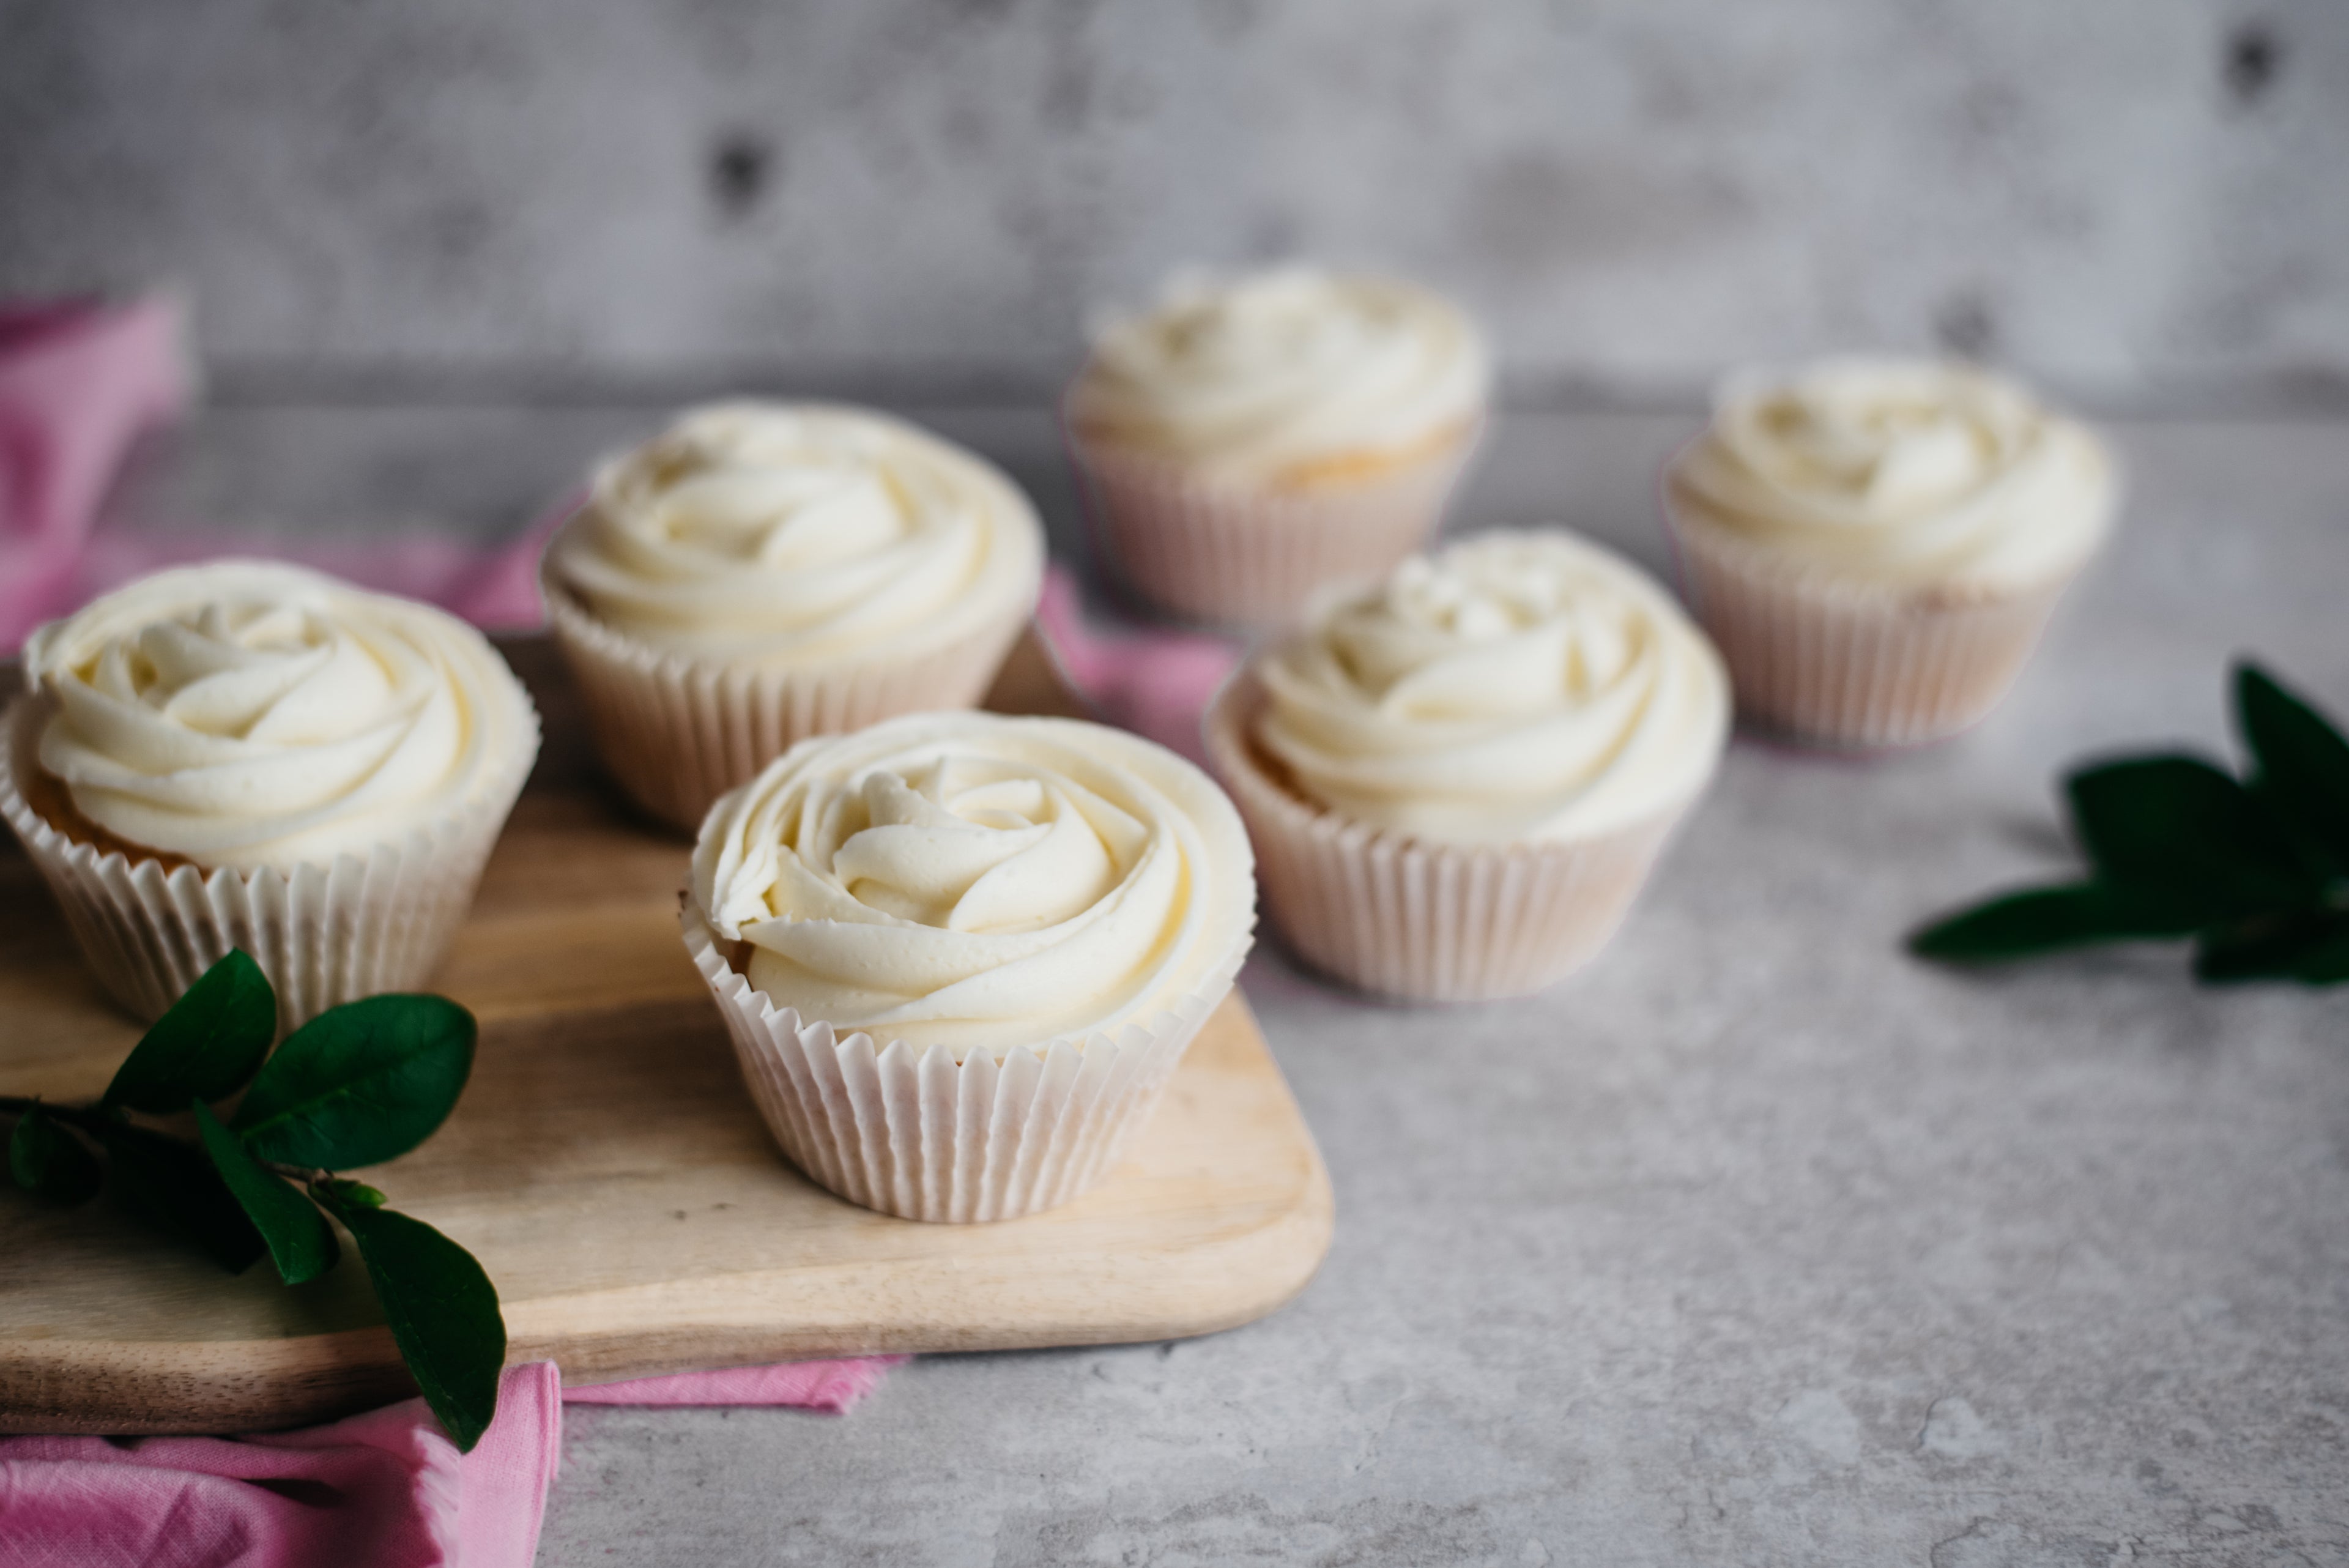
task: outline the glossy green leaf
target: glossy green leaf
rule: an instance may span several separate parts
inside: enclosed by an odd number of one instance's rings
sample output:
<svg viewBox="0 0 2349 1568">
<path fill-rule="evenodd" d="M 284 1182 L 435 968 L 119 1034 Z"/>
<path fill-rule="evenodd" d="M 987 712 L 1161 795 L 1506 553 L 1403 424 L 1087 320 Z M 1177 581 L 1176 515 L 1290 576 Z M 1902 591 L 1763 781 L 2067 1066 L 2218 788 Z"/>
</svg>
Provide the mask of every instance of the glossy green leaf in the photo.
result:
<svg viewBox="0 0 2349 1568">
<path fill-rule="evenodd" d="M 119 1067 L 100 1103 L 155 1114 L 176 1112 L 192 1098 L 209 1101 L 223 1097 L 246 1083 L 262 1064 L 276 1032 L 276 1008 L 272 986 L 255 961 L 241 950 L 233 950 L 203 973 L 150 1028 Z"/>
<path fill-rule="evenodd" d="M 1934 921 L 1911 936 L 1909 946 L 1919 956 L 1956 962 L 1995 962 L 2107 941 L 2190 935 L 2194 923 L 2179 923 L 2168 904 L 2159 897 L 2141 898 L 2098 884 L 2089 883 L 2028 889 L 2002 896 Z"/>
<path fill-rule="evenodd" d="M 2099 882 L 2127 890 L 2151 907 L 2158 906 L 2165 922 L 2184 929 L 2220 923 L 2308 901 L 2318 890 L 2304 864 L 2269 815 L 2239 782 L 2202 759 L 2181 755 L 2155 755 L 2118 761 L 2076 772 L 2066 781 L 2075 825 Z"/>
<path fill-rule="evenodd" d="M 330 1270 L 339 1257 L 339 1246 L 328 1220 L 302 1190 L 254 1161 L 236 1137 L 226 1129 L 200 1101 L 193 1107 L 204 1153 L 264 1241 L 281 1278 L 288 1284 L 301 1284 Z"/>
<path fill-rule="evenodd" d="M 394 994 L 371 997 L 330 1009 L 299 1029 L 280 1046 L 256 1076 L 230 1125 L 254 1154 L 283 1164 L 336 1170 L 376 1164 L 412 1149 L 438 1128 L 456 1104 L 470 1073 L 478 1029 L 470 1012 L 441 996 Z"/>
<path fill-rule="evenodd" d="M 2298 843 L 2315 857 L 2329 876 L 2349 876 L 2349 742 L 2317 711 L 2252 662 L 2237 665 L 2234 683 L 2237 724 L 2254 764 L 2249 786 Z"/>
<path fill-rule="evenodd" d="M 36 1105 L 21 1114 L 10 1139 L 6 1157 L 10 1174 L 17 1186 L 49 1202 L 68 1206 L 78 1204 L 96 1195 L 102 1183 L 102 1170 L 95 1156 L 56 1119 Z"/>
<path fill-rule="evenodd" d="M 2217 983 L 2273 979 L 2295 980 L 2310 985 L 2330 985 L 2349 981 L 2349 911 L 2323 910 L 2246 922 L 2233 929 L 2206 934 L 2197 947 L 2195 971 L 2198 978 Z"/>
<path fill-rule="evenodd" d="M 358 1201 L 347 1189 L 354 1184 L 321 1180 L 312 1190 L 353 1235 L 404 1360 L 429 1405 L 460 1450 L 471 1451 L 494 1417 L 507 1334 L 494 1288 L 474 1257 L 433 1228 L 402 1213 Z"/>
<path fill-rule="evenodd" d="M 127 1124 L 116 1124 L 102 1130 L 98 1138 L 109 1156 L 106 1190 L 128 1211 L 167 1234 L 193 1244 L 233 1273 L 243 1272 L 266 1251 L 263 1239 L 203 1153 L 185 1141 Z"/>
</svg>

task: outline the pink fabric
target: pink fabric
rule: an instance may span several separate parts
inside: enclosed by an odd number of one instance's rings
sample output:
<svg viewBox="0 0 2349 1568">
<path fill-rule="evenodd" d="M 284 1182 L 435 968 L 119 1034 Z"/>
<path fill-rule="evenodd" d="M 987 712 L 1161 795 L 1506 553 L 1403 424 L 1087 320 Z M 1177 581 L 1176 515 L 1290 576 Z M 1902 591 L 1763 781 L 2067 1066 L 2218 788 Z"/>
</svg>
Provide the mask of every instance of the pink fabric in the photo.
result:
<svg viewBox="0 0 2349 1568">
<path fill-rule="evenodd" d="M 567 499 L 544 514 L 512 543 L 486 548 L 435 535 L 417 535 L 383 542 L 320 541 L 231 533 L 177 532 L 165 538 L 146 538 L 99 532 L 85 538 L 76 561 L 53 591 L 30 607 L 20 626 L 0 626 L 0 648 L 12 647 L 40 622 L 71 611 L 98 594 L 163 567 L 229 556 L 263 556 L 295 560 L 354 583 L 439 605 L 490 630 L 534 629 L 543 618 L 535 579 L 538 558 L 552 530 L 568 516 L 574 504 Z"/>
<path fill-rule="evenodd" d="M 1050 566 L 1035 618 L 1064 676 L 1104 721 L 1133 731 L 1199 762 L 1205 759 L 1199 722 L 1208 701 L 1239 661 L 1237 645 L 1201 634 L 1129 628 L 1106 633 L 1094 629 L 1086 618 L 1078 584 L 1065 566 Z"/>
<path fill-rule="evenodd" d="M 167 1437 L 128 1439 L 26 1437 L 0 1439 L 0 1553 L 25 1568 L 312 1568 L 330 1563 L 347 1568 L 525 1568 L 534 1553 L 546 1492 L 558 1459 L 561 1421 L 561 1379 L 552 1362 L 513 1367 L 504 1375 L 497 1419 L 471 1454 L 460 1454 L 418 1398 L 313 1429 L 233 1438 Z"/>
<path fill-rule="evenodd" d="M 554 1363 L 532 1363 L 505 1372 L 496 1420 L 471 1454 L 459 1454 L 419 1398 L 311 1429 L 238 1438 L 0 1438 L 0 1560 L 13 1568 L 528 1568 L 534 1555 L 546 1497 L 559 1461 L 563 1405 L 786 1405 L 844 1413 L 905 1356 L 880 1356 L 681 1375 L 565 1391 Z"/>
<path fill-rule="evenodd" d="M 101 591 L 168 565 L 254 549 L 250 538 L 195 534 L 161 539 L 107 535 L 95 530 L 99 507 L 134 440 L 183 412 L 194 385 L 179 303 L 159 296 L 124 306 L 88 301 L 0 306 L 0 655 L 14 650 L 34 627 L 76 607 Z M 566 501 L 512 544 L 488 551 L 429 535 L 378 544 L 269 540 L 263 547 L 357 582 L 437 603 L 487 628 L 530 628 L 541 620 L 534 571 L 545 537 L 574 504 Z"/>
<path fill-rule="evenodd" d="M 192 389 L 181 310 L 171 299 L 153 298 L 126 306 L 81 301 L 0 306 L 0 647 L 14 648 L 26 630 L 51 613 L 59 595 L 69 591 L 96 510 L 129 447 L 140 432 L 180 413 Z"/>
<path fill-rule="evenodd" d="M 875 1388 L 887 1370 L 910 1359 L 904 1355 L 884 1355 L 842 1360 L 801 1362 L 716 1370 L 574 1387 L 564 1393 L 565 1403 L 649 1407 L 787 1405 L 843 1414 Z"/>
</svg>

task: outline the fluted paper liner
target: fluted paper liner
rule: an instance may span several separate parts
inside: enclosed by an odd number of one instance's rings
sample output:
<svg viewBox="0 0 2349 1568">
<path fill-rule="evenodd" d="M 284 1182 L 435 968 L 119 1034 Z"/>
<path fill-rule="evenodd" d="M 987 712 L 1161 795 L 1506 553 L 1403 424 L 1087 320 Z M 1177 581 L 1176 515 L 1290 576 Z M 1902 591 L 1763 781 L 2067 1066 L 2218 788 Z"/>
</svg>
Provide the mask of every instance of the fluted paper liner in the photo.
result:
<svg viewBox="0 0 2349 1568">
<path fill-rule="evenodd" d="M 903 1219 L 940 1221 L 981 1221 L 1015 1218 L 1065 1203 L 1095 1185 L 1148 1116 L 1191 1040 L 1228 991 L 1251 942 L 1246 936 L 1171 1010 L 1121 1032 L 957 1055 L 946 1045 L 877 1044 L 868 1033 L 838 1033 L 830 1023 L 804 1020 L 753 987 L 719 950 L 718 936 L 688 897 L 680 917 L 686 948 L 719 1004 L 747 1085 L 784 1155 L 808 1177 L 848 1201 Z"/>
<path fill-rule="evenodd" d="M 420 989 L 439 966 L 469 909 L 481 870 L 536 756 L 535 712 L 530 740 L 474 805 L 361 855 L 339 854 L 330 867 L 305 862 L 288 868 L 210 869 L 100 849 L 61 832 L 30 805 L 21 781 L 30 777 L 47 701 L 26 696 L 10 706 L 0 764 L 0 808 L 53 892 L 86 961 L 118 1002 L 141 1018 L 157 1018 L 231 948 L 242 948 L 256 961 L 276 991 L 281 1027 L 289 1030 L 328 1008 L 374 993 Z"/>
<path fill-rule="evenodd" d="M 719 795 L 754 777 L 766 763 L 810 734 L 850 732 L 901 713 L 977 706 L 1032 611 L 1032 603 L 1019 600 L 968 635 L 916 655 L 798 668 L 761 668 L 658 650 L 597 620 L 558 583 L 541 578 L 549 623 L 581 691 L 599 755 L 624 790 L 652 815 L 690 835 Z"/>
<path fill-rule="evenodd" d="M 1618 830 L 1571 842 L 1490 846 L 1444 846 L 1350 820 L 1304 800 L 1272 774 L 1248 736 L 1264 694 L 1245 670 L 1220 691 L 1206 717 L 1206 740 L 1211 764 L 1239 809 L 1257 853 L 1258 883 L 1266 909 L 1289 947 L 1309 964 L 1364 991 L 1411 1000 L 1475 1001 L 1529 994 L 1560 981 L 1597 954 L 1618 929 L 1692 796 Z"/>
<path fill-rule="evenodd" d="M 1923 743 L 1957 733 L 1983 719 L 2013 688 L 2077 567 L 2040 583 L 2004 588 L 1901 588 L 1852 579 L 1762 546 L 1674 505 L 1669 466 L 1659 493 L 1680 565 L 1683 592 L 1728 665 L 1740 710 L 1765 725 L 1828 745 L 1866 750 Z"/>
<path fill-rule="evenodd" d="M 1071 425 L 1067 442 L 1090 494 L 1089 516 L 1113 569 L 1138 595 L 1162 609 L 1195 621 L 1248 627 L 1275 627 L 1294 620 L 1319 591 L 1332 585 L 1376 579 L 1423 546 L 1438 527 L 1451 492 L 1477 444 L 1473 429 L 1435 449 L 1366 476 L 1295 489 L 1252 486 L 1203 477 L 1179 462 L 1089 439 Z"/>
</svg>

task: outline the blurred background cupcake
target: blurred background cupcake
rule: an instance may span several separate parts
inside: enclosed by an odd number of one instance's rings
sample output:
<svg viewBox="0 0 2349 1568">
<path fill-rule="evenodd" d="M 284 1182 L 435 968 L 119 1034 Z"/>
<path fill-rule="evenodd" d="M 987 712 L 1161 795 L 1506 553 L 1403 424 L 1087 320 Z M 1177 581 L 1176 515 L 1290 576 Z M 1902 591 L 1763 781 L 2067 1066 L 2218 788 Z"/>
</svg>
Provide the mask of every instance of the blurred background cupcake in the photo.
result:
<svg viewBox="0 0 2349 1568">
<path fill-rule="evenodd" d="M 1153 309 L 1103 326 L 1065 401 L 1066 429 L 1111 569 L 1148 604 L 1182 618 L 1234 625 L 1273 625 L 1294 619 L 1317 588 L 1378 576 L 1429 538 L 1476 442 L 1492 379 L 1484 337 L 1462 309 L 1430 290 L 1403 281 L 1292 266 L 1232 278 L 1178 275 Z"/>
<path fill-rule="evenodd" d="M 1249 826 L 1268 912 L 1288 945 L 1310 964 L 1365 990 L 1413 999 L 1475 1000 L 1532 992 L 1563 977 L 1596 953 L 1619 924 L 1671 830 L 1713 775 L 1730 716 L 1727 680 L 1713 647 L 1657 584 L 1621 557 L 1563 531 L 1489 533 L 1402 564 L 1381 585 L 1327 605 L 1308 628 L 1249 662 L 1219 696 L 1206 719 L 1209 755 Z"/>
<path fill-rule="evenodd" d="M 2102 442 L 2083 425 L 2050 411 L 2017 383 L 1967 364 L 1854 358 L 1824 361 L 1791 374 L 1744 372 L 1721 386 L 1710 428 L 1669 464 L 1663 489 L 1666 514 L 1691 597 L 1730 665 L 1741 709 L 1759 722 L 1826 745 L 1872 747 L 1932 741 L 1977 722 L 2004 696 L 2031 654 L 2061 594 L 2104 541 L 2116 504 L 2115 467 Z"/>
<path fill-rule="evenodd" d="M 549 544 L 542 575 L 551 627 L 580 683 L 603 760 L 628 794 L 651 815 L 690 833 L 713 801 L 806 735 L 850 731 L 901 712 L 975 705 L 1033 610 L 1041 581 L 1044 535 L 1028 498 L 994 465 L 902 420 L 843 405 L 731 402 L 688 411 L 660 437 L 608 461 L 596 474 L 586 504 Z"/>
</svg>

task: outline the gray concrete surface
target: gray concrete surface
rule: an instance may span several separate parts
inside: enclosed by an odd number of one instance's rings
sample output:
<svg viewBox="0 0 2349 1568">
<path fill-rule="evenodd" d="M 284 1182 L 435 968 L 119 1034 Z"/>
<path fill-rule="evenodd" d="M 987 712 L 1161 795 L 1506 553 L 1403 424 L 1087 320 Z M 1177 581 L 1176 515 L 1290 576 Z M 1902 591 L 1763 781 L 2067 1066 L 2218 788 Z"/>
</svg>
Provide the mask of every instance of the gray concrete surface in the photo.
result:
<svg viewBox="0 0 2349 1568">
<path fill-rule="evenodd" d="M 1868 763 L 1740 743 L 1617 942 L 1584 974 L 1538 1000 L 1453 1010 L 1380 1007 L 1323 987 L 1266 950 L 1243 980 L 1332 1168 L 1340 1220 L 1327 1267 L 1296 1303 L 1251 1328 L 1174 1345 L 919 1359 L 843 1419 L 786 1411 L 574 1409 L 539 1563 L 570 1564 L 1815 1564 L 1954 1568 L 2349 1563 L 2349 992 L 2194 989 L 2174 951 L 2121 951 L 1967 978 L 1903 958 L 1899 933 L 1952 901 L 2066 866 L 2048 780 L 2082 752 L 2148 741 L 2225 746 L 2221 667 L 2246 649 L 2349 714 L 2349 422 L 2116 424 L 2132 480 L 2126 523 L 2010 704 L 1963 741 Z M 588 452 L 654 417 L 649 410 L 221 409 L 131 489 L 119 526 L 242 514 L 291 527 L 380 530 L 422 513 L 487 535 L 512 527 Z M 1692 426 L 1679 417 L 1523 417 L 1505 421 L 1462 511 L 1464 525 L 1564 519 L 1661 564 L 1649 493 L 1656 462 Z M 1075 539 L 1042 414 L 931 410 L 935 422 L 1003 456 Z"/>
<path fill-rule="evenodd" d="M 2349 10 L 2335 0 L 511 0 L 338 5 L 309 0 L 0 0 L 0 294 L 179 279 L 191 294 L 207 353 L 232 376 L 327 380 L 356 370 L 525 380 L 538 388 L 711 360 L 794 368 L 831 385 L 1053 387 L 1069 369 L 1086 307 L 1137 296 L 1171 265 L 1301 254 L 1411 269 L 1460 293 L 1487 318 L 1520 387 L 1684 393 L 1734 359 L 1868 345 L 1958 347 L 2106 393 L 2188 383 L 2349 395 Z"/>
</svg>

